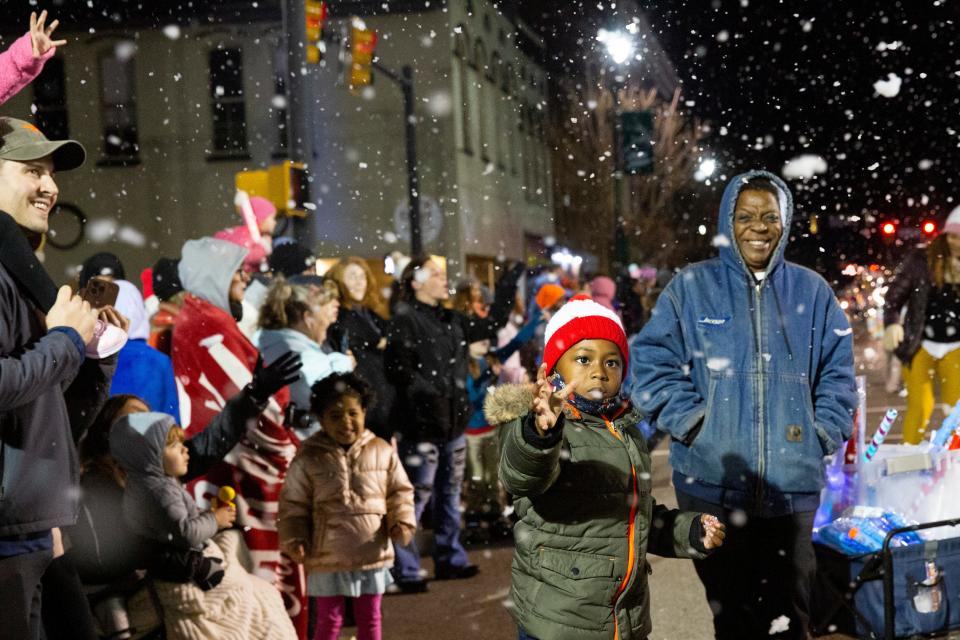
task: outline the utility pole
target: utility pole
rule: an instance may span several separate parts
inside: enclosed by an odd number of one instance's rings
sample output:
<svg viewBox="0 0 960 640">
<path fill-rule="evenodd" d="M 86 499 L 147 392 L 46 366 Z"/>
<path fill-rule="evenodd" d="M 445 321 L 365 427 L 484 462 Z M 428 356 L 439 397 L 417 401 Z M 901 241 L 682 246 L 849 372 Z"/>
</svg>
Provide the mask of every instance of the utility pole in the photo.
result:
<svg viewBox="0 0 960 640">
<path fill-rule="evenodd" d="M 408 197 L 410 233 L 411 257 L 421 256 L 423 250 L 420 217 L 420 193 L 419 176 L 416 147 L 416 125 L 415 98 L 413 80 L 413 71 L 411 65 L 405 65 L 400 75 L 375 60 L 372 66 L 400 86 L 403 94 L 405 129 L 405 143 L 407 167 Z"/>
<path fill-rule="evenodd" d="M 311 162 L 313 158 L 312 117 L 314 103 L 312 97 L 312 75 L 301 71 L 307 68 L 306 15 L 305 6 L 302 0 L 282 0 L 283 33 L 286 41 L 287 69 L 285 84 L 287 97 L 286 114 L 287 151 L 289 159 L 295 162 L 301 162 L 307 165 L 309 179 Z M 316 222 L 309 213 L 306 217 L 293 217 L 294 236 L 297 241 L 310 248 L 314 247 Z"/>
</svg>

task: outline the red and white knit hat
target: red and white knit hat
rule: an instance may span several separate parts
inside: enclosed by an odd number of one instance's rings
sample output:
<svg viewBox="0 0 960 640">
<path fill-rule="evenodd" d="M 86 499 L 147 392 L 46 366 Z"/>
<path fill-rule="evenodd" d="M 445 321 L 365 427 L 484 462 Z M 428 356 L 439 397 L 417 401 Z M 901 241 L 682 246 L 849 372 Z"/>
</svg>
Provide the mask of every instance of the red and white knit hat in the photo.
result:
<svg viewBox="0 0 960 640">
<path fill-rule="evenodd" d="M 552 371 L 558 361 L 566 351 L 582 340 L 589 339 L 601 339 L 610 341 L 617 345 L 623 358 L 625 370 L 628 363 L 629 352 L 625 330 L 619 317 L 612 311 L 592 300 L 589 296 L 581 294 L 573 297 L 554 314 L 547 324 L 545 332 L 545 347 L 543 357 L 548 373 Z"/>
</svg>

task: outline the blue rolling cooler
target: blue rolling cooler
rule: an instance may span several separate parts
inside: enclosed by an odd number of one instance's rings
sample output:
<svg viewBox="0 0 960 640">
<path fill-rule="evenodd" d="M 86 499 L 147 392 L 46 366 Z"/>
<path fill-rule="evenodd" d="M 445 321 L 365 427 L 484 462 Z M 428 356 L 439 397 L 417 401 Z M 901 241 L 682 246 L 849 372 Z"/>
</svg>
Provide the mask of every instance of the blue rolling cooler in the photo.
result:
<svg viewBox="0 0 960 640">
<path fill-rule="evenodd" d="M 882 551 L 858 556 L 846 556 L 816 543 L 817 575 L 811 603 L 813 632 L 816 636 L 831 633 L 853 634 L 860 638 L 889 640 L 942 634 L 960 628 L 960 537 L 951 538 L 903 547 L 889 547 L 892 537 L 900 533 L 960 524 L 960 518 L 920 524 L 891 531 L 886 537 Z"/>
</svg>

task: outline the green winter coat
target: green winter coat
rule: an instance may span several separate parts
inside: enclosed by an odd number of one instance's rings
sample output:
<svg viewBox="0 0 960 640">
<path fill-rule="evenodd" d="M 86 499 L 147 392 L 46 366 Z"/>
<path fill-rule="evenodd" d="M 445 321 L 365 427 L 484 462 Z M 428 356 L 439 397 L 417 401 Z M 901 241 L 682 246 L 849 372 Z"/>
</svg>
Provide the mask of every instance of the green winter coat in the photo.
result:
<svg viewBox="0 0 960 640">
<path fill-rule="evenodd" d="M 644 439 L 635 427 L 640 418 L 635 410 L 629 408 L 608 427 L 602 418 L 580 413 L 567 405 L 561 440 L 549 449 L 541 450 L 526 441 L 521 430 L 532 400 L 532 387 L 501 386 L 489 394 L 484 408 L 491 424 L 506 424 L 501 431 L 502 452 L 498 476 L 508 492 L 514 496 L 518 521 L 514 528 L 515 552 L 512 567 L 512 612 L 518 624 L 529 634 L 544 640 L 641 640 L 650 633 L 647 550 L 662 556 L 704 558 L 703 554 L 690 547 L 691 528 L 699 514 L 670 510 L 656 503 L 651 494 L 651 462 Z"/>
</svg>

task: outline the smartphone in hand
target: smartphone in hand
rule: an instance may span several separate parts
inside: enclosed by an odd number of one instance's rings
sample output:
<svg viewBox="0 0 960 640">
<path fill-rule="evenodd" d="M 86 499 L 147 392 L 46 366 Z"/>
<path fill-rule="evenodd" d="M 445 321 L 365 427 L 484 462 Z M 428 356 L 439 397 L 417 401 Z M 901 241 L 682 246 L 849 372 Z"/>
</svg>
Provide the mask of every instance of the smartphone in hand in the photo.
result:
<svg viewBox="0 0 960 640">
<path fill-rule="evenodd" d="M 85 287 L 80 290 L 79 294 L 81 298 L 89 303 L 94 309 L 98 309 L 109 306 L 115 306 L 119 292 L 119 286 L 114 282 L 100 278 L 95 277 L 90 279 Z"/>
</svg>

